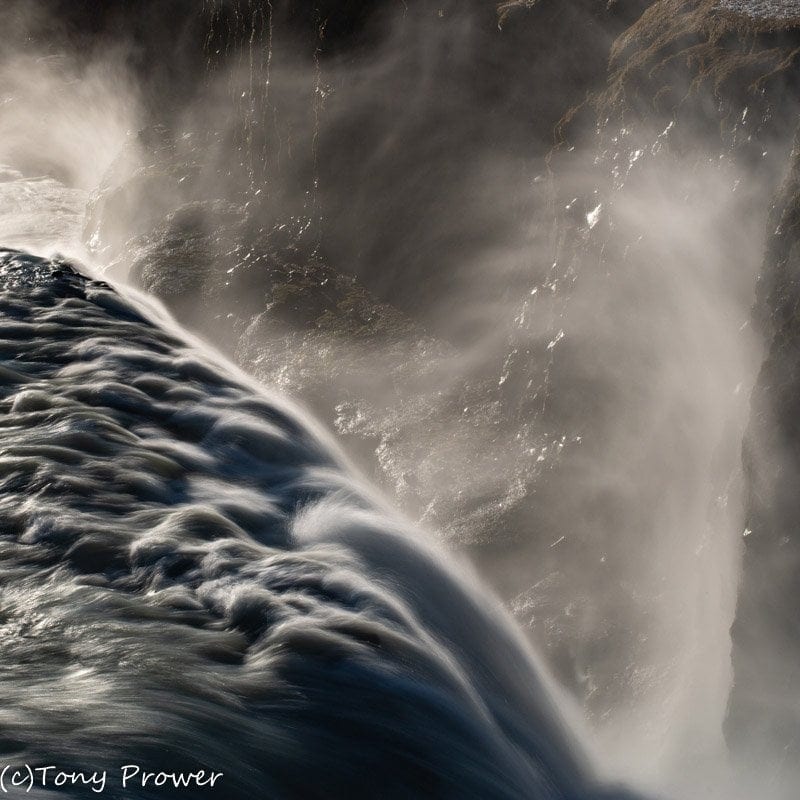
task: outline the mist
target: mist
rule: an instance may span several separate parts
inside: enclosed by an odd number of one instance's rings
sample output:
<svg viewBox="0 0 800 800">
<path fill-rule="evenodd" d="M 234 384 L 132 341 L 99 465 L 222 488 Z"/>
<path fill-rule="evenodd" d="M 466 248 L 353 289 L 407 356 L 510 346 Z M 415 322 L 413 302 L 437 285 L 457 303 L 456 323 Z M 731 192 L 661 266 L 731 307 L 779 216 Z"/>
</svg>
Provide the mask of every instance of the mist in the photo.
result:
<svg viewBox="0 0 800 800">
<path fill-rule="evenodd" d="M 669 106 L 646 95 L 614 95 L 626 52 L 618 37 L 643 14 L 659 12 L 667 3 L 504 3 L 372 3 L 356 14 L 346 5 L 215 2 L 197 9 L 178 2 L 160 14 L 147 2 L 85 15 L 52 3 L 12 2 L 0 17 L 16 34 L 0 58 L 0 231 L 3 245 L 77 258 L 112 284 L 144 291 L 163 303 L 179 322 L 265 385 L 295 397 L 332 431 L 357 469 L 455 560 L 468 560 L 510 612 L 585 720 L 600 771 L 668 798 L 737 797 L 737 761 L 746 761 L 747 742 L 732 755 L 724 731 L 733 677 L 731 633 L 739 596 L 748 489 L 740 452 L 769 335 L 753 313 L 771 204 L 789 163 L 796 106 L 725 108 L 713 86 L 694 86 L 681 65 L 666 59 L 658 80 L 694 99 Z M 752 456 L 772 465 L 786 460 L 774 442 L 758 440 Z M 769 764 L 762 764 L 753 781 L 769 799 Z M 175 13 L 175 47 L 165 40 L 163 16 Z"/>
</svg>

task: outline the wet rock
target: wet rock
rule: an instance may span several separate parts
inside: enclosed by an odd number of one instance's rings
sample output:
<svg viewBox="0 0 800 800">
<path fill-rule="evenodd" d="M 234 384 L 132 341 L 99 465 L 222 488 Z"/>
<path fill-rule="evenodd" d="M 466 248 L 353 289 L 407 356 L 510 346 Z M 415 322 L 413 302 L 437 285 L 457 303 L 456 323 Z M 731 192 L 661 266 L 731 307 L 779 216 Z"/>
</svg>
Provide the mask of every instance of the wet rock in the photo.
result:
<svg viewBox="0 0 800 800">
<path fill-rule="evenodd" d="M 769 220 L 766 254 L 759 281 L 754 316 L 766 340 L 766 356 L 752 394 L 750 422 L 744 439 L 743 458 L 747 486 L 742 579 L 736 618 L 732 631 L 735 678 L 727 727 L 728 738 L 736 749 L 750 753 L 773 770 L 779 797 L 791 798 L 796 791 L 796 765 L 800 750 L 800 713 L 793 701 L 800 689 L 800 626 L 798 622 L 798 598 L 800 594 L 800 545 L 796 526 L 800 515 L 800 320 L 798 309 L 800 301 L 800 182 L 800 150 L 796 143 L 785 182 L 778 193 Z"/>
</svg>

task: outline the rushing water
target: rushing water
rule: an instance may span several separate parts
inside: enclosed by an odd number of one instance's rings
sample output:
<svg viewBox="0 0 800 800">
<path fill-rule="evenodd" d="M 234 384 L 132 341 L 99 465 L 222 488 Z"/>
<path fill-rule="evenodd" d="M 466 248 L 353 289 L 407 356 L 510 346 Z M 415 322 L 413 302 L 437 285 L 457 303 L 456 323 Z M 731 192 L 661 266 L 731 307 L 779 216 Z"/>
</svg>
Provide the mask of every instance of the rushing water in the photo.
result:
<svg viewBox="0 0 800 800">
<path fill-rule="evenodd" d="M 0 660 L 4 760 L 85 773 L 131 764 L 169 772 L 205 769 L 224 772 L 219 795 L 229 798 L 333 797 L 595 798 L 581 748 L 567 731 L 554 691 L 509 619 L 464 571 L 449 564 L 354 477 L 331 442 L 301 413 L 153 320 L 153 312 L 64 264 L 6 250 L 0 256 L 0 342 L 3 415 L 0 493 L 3 651 Z M 53 790 L 53 796 L 92 797 L 91 787 Z M 158 797 L 159 790 L 137 787 L 133 797 Z"/>
<path fill-rule="evenodd" d="M 104 773 L 110 797 L 179 797 L 177 786 L 142 785 L 138 772 L 122 796 L 120 765 L 187 775 L 200 768 L 224 773 L 217 786 L 188 790 L 188 796 L 235 798 L 496 798 L 584 800 L 625 795 L 599 786 L 620 780 L 659 797 L 750 800 L 725 746 L 723 727 L 732 681 L 730 629 L 737 601 L 743 526 L 740 446 L 762 347 L 749 322 L 768 206 L 785 166 L 792 111 L 756 101 L 735 115 L 725 138 L 678 114 L 661 118 L 651 103 L 582 125 L 576 144 L 551 149 L 558 117 L 601 83 L 612 36 L 636 17 L 616 4 L 501 3 L 390 3 L 363 29 L 351 6 L 226 0 L 174 4 L 175 32 L 164 27 L 159 3 L 108 3 L 104 14 L 51 0 L 10 1 L 0 18 L 17 44 L 0 56 L 0 271 L 0 626 L 0 791 L 6 765 L 54 766 L 78 777 L 56 786 L 53 772 L 38 772 L 31 796 L 97 796 L 87 776 Z M 731 2 L 720 6 L 787 18 L 793 3 Z M 759 763 L 747 779 L 766 787 Z"/>
</svg>

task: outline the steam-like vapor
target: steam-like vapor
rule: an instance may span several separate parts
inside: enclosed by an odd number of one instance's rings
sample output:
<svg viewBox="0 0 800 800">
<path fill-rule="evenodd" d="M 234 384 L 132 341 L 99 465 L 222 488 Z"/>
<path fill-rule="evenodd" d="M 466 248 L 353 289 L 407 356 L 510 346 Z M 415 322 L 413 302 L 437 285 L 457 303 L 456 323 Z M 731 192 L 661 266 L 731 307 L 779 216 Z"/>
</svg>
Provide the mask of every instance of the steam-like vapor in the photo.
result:
<svg viewBox="0 0 800 800">
<path fill-rule="evenodd" d="M 2 54 L 0 65 L 0 166 L 0 197 L 3 207 L 0 234 L 5 245 L 27 246 L 47 250 L 60 248 L 73 252 L 83 252 L 81 232 L 88 193 L 96 188 L 138 124 L 137 95 L 117 59 L 109 55 L 107 59 L 82 64 L 69 55 L 45 55 L 23 51 Z M 0 24 L 6 19 L 0 11 Z"/>
<path fill-rule="evenodd" d="M 174 2 L 174 48 L 148 2 L 137 12 L 113 2 L 86 25 L 81 5 L 12 3 L 0 19 L 34 44 L 4 52 L 0 64 L 1 240 L 6 245 L 81 255 L 108 276 L 154 293 L 189 328 L 215 343 L 262 383 L 295 394 L 342 437 L 353 458 L 424 529 L 470 556 L 586 713 L 604 773 L 684 798 L 737 797 L 722 729 L 732 681 L 730 628 L 736 608 L 744 524 L 740 449 L 762 345 L 749 320 L 769 203 L 784 169 L 794 108 L 769 109 L 769 134 L 745 111 L 720 145 L 718 97 L 696 90 L 670 57 L 660 66 L 689 101 L 669 110 L 603 85 L 611 43 L 650 3 L 504 3 L 452 3 L 291 4 L 207 1 L 199 8 Z M 25 415 L 9 447 L 22 448 L 6 481 L 21 544 L 47 553 L 23 569 L 32 597 L 74 634 L 103 699 L 83 711 L 81 687 L 58 684 L 63 713 L 88 733 L 64 758 L 113 760 L 129 739 L 93 745 L 92 732 L 112 704 L 127 703 L 141 736 L 166 722 L 183 748 L 253 765 L 267 751 L 271 761 L 235 787 L 242 797 L 269 778 L 277 796 L 349 795 L 356 757 L 375 796 L 565 797 L 584 790 L 584 773 L 532 658 L 492 602 L 357 483 L 309 422 L 220 367 L 197 366 L 195 353 L 170 367 L 179 339 L 152 326 L 116 294 L 72 276 L 52 278 L 52 265 L 9 254 L 8 308 L 36 318 L 45 389 L 9 385 Z M 144 688 L 142 707 L 107 658 L 113 644 Z M 63 752 L 42 716 L 42 735 L 19 740 L 37 756 Z M 170 673 L 166 638 L 186 642 L 185 674 Z M 186 703 L 173 713 L 154 699 L 166 686 Z M 93 634 L 85 620 L 102 618 L 113 596 L 120 605 Z M 17 286 L 18 270 L 32 269 L 42 284 Z M 61 413 L 92 430 L 59 429 Z M 72 303 L 86 303 L 92 323 L 80 321 Z M 49 595 L 51 572 L 68 577 Z M 41 481 L 42 498 L 21 501 Z M 26 344 L 20 327 L 8 352 Z M 289 735 L 289 708 L 302 716 Z M 62 435 L 78 444 L 40 443 Z M 11 706 L 29 689 L 18 683 Z"/>
</svg>

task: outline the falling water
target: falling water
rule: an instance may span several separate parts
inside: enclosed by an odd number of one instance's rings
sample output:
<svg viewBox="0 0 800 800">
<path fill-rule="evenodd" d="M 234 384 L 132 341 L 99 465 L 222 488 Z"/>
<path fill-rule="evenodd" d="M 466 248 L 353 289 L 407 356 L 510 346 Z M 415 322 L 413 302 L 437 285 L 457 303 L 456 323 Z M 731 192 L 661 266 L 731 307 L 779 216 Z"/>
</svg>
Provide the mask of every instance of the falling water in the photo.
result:
<svg viewBox="0 0 800 800">
<path fill-rule="evenodd" d="M 560 15 L 542 3 L 292 3 L 240 0 L 175 3 L 174 31 L 167 32 L 159 4 L 110 8 L 89 22 L 81 7 L 20 0 L 0 14 L 19 42 L 0 61 L 0 311 L 2 425 L 0 511 L 6 528 L 0 615 L 9 642 L 3 659 L 4 761 L 107 773 L 118 784 L 122 762 L 155 771 L 221 770 L 225 784 L 190 796 L 596 798 L 598 779 L 676 798 L 745 797 L 723 733 L 733 676 L 730 629 L 736 613 L 746 498 L 740 448 L 764 346 L 751 314 L 769 206 L 787 161 L 794 107 L 747 106 L 723 143 L 701 123 L 715 95 L 683 115 L 620 95 L 605 75 L 613 40 L 640 16 L 677 3 L 574 4 Z M 91 788 L 38 786 L 39 796 L 93 796 Z M 136 785 L 136 797 L 163 796 L 164 789 Z M 745 3 L 756 18 L 778 12 Z"/>
</svg>

